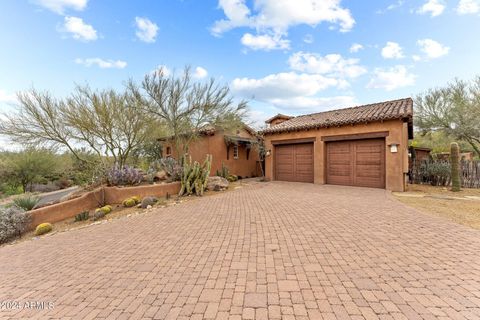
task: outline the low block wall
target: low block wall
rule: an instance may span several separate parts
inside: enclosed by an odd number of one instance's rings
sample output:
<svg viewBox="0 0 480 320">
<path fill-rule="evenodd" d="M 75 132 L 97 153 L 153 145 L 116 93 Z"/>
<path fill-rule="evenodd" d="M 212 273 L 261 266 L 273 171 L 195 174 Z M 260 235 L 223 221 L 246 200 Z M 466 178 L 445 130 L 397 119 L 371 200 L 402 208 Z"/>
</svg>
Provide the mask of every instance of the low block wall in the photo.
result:
<svg viewBox="0 0 480 320">
<path fill-rule="evenodd" d="M 143 197 L 148 196 L 164 197 L 168 194 L 175 195 L 180 191 L 180 181 L 175 183 L 118 188 L 120 187 L 103 187 L 85 194 L 77 198 L 49 206 L 30 211 L 32 217 L 32 221 L 30 225 L 31 230 L 35 228 L 38 224 L 46 222 L 53 223 L 61 221 L 70 218 L 83 211 L 88 210 L 92 210 L 102 205 L 102 203 L 109 204 L 119 204 L 128 197 L 135 196 Z"/>
</svg>

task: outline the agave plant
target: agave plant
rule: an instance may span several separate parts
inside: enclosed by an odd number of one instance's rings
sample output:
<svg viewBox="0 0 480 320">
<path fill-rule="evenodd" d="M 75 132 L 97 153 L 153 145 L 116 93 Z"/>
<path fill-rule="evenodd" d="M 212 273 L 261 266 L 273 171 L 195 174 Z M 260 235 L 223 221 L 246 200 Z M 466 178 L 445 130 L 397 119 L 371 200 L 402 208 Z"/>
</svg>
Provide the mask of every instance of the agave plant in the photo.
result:
<svg viewBox="0 0 480 320">
<path fill-rule="evenodd" d="M 35 196 L 30 195 L 26 195 L 28 196 L 19 197 L 13 200 L 14 204 L 18 207 L 26 211 L 30 211 L 31 210 L 37 205 L 40 200 L 40 198 Z"/>
</svg>

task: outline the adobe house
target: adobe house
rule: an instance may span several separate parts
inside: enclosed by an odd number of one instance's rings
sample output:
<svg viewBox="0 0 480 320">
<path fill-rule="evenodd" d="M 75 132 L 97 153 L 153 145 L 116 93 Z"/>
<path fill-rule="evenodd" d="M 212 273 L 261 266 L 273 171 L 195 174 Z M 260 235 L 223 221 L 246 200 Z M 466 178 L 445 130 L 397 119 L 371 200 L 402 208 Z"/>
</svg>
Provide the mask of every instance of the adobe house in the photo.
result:
<svg viewBox="0 0 480 320">
<path fill-rule="evenodd" d="M 266 152 L 265 169 L 266 180 L 277 180 L 381 188 L 393 191 L 404 191 L 408 172 L 408 140 L 413 138 L 413 102 L 411 98 L 407 98 L 342 109 L 299 116 L 288 119 L 271 118 L 276 122 L 263 131 Z"/>
<path fill-rule="evenodd" d="M 227 132 L 220 128 L 215 128 L 211 126 L 206 126 L 199 131 L 199 137 L 190 143 L 188 147 L 188 153 L 192 159 L 201 163 L 205 160 L 207 154 L 212 154 L 212 162 L 211 175 L 215 175 L 217 170 L 221 170 L 223 164 L 229 169 L 230 173 L 238 176 L 242 178 L 254 177 L 259 176 L 261 171 L 258 153 L 256 146 L 259 138 L 255 130 L 245 125 L 243 127 L 232 132 Z M 175 149 L 174 143 L 168 138 L 163 138 L 159 139 L 165 156 L 170 157 L 178 158 L 178 154 Z"/>
</svg>

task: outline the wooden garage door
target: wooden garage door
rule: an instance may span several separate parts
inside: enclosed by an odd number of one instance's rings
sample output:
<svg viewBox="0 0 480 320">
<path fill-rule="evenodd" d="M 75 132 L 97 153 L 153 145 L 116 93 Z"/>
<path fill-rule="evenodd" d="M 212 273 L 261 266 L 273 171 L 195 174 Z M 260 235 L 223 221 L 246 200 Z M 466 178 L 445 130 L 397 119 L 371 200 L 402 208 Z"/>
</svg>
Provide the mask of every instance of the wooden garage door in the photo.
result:
<svg viewBox="0 0 480 320">
<path fill-rule="evenodd" d="M 301 182 L 314 182 L 313 167 L 313 143 L 303 143 L 301 144 L 293 144 L 279 145 L 275 146 L 275 180 Z"/>
<path fill-rule="evenodd" d="M 330 184 L 356 186 L 380 188 L 385 188 L 385 143 L 384 139 L 369 139 L 367 140 L 362 140 L 331 142 L 327 143 L 327 183 Z"/>
</svg>

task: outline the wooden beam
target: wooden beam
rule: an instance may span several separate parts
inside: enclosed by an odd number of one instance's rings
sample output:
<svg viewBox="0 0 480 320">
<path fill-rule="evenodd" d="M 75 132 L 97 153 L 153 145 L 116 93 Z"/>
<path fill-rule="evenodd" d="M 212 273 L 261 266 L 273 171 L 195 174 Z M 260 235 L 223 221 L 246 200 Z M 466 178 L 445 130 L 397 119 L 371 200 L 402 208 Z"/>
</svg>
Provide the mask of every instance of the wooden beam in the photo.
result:
<svg viewBox="0 0 480 320">
<path fill-rule="evenodd" d="M 389 136 L 389 132 L 387 131 L 384 131 L 380 132 L 374 132 L 358 134 L 339 135 L 331 136 L 324 136 L 320 139 L 325 142 L 336 141 L 355 140 L 368 139 L 379 138 L 383 138 Z"/>
</svg>

